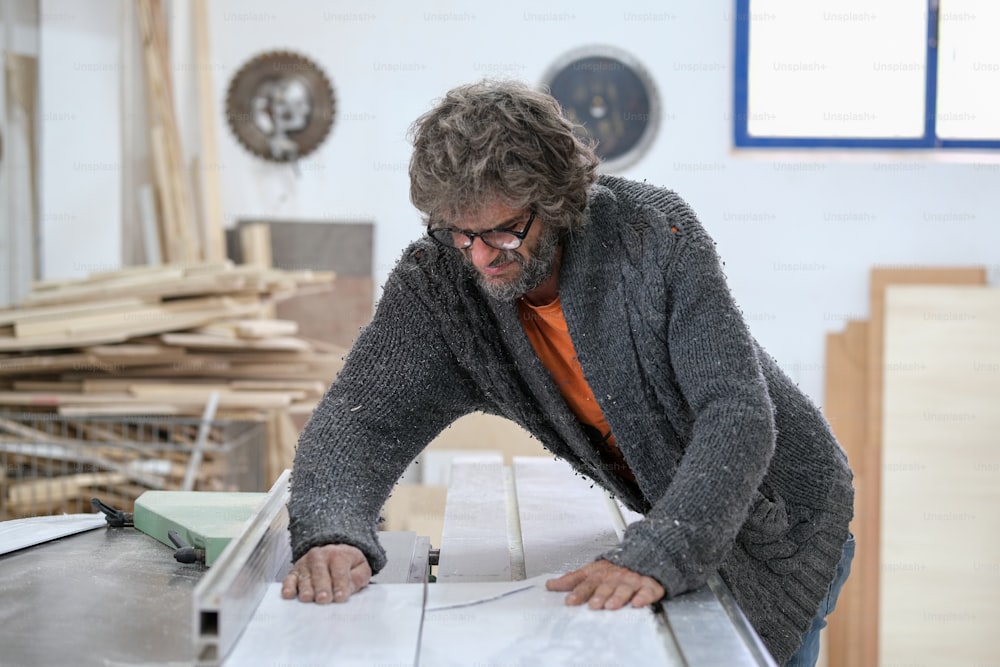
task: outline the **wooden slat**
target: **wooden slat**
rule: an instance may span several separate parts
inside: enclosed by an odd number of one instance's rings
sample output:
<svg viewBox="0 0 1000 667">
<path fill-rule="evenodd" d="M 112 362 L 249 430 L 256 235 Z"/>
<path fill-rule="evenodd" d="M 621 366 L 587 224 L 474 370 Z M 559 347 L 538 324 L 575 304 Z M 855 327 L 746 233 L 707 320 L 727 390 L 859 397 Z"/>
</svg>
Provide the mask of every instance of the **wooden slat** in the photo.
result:
<svg viewBox="0 0 1000 667">
<path fill-rule="evenodd" d="M 159 392 L 150 392 L 139 395 L 103 393 L 98 394 L 12 392 L 0 392 L 0 405 L 32 407 L 50 407 L 91 406 L 109 403 L 132 409 L 132 414 L 141 414 L 141 408 L 150 403 L 175 405 L 179 408 L 193 408 L 196 412 L 204 407 L 206 400 L 197 392 L 164 390 Z M 288 407 L 296 396 L 289 392 L 232 392 L 220 395 L 220 406 L 228 408 L 242 408 L 249 407 L 263 409 Z"/>
<path fill-rule="evenodd" d="M 242 665 L 259 664 L 263 655 L 268 664 L 331 664 L 359 667 L 363 665 L 413 665 L 421 629 L 424 590 L 421 586 L 410 584 L 382 584 L 369 586 L 363 593 L 352 597 L 349 604 L 309 605 L 304 604 L 292 605 L 281 599 L 279 583 L 272 583 L 262 595 L 260 604 L 226 658 L 227 663 Z M 316 627 L 324 628 L 322 632 L 315 632 Z"/>
<path fill-rule="evenodd" d="M 51 307 L 17 308 L 0 310 L 0 325 L 13 324 L 46 320 L 58 320 L 66 317 L 104 312 L 117 312 L 125 308 L 141 306 L 147 302 L 137 297 L 129 297 L 102 301 L 78 303 L 68 303 Z"/>
<path fill-rule="evenodd" d="M 268 482 L 273 481 L 275 475 L 280 473 L 278 472 L 281 464 L 281 456 L 279 448 L 277 445 L 281 437 L 278 429 L 278 426 L 273 414 L 269 414 L 265 422 L 268 446 L 265 452 L 265 477 Z"/>
<path fill-rule="evenodd" d="M 262 319 L 234 320 L 228 320 L 211 324 L 194 330 L 193 333 L 200 333 L 232 338 L 256 339 L 283 336 L 295 336 L 298 332 L 298 325 L 296 321 L 260 318 Z"/>
<path fill-rule="evenodd" d="M 167 327 L 173 327 L 167 320 L 180 309 L 172 304 L 157 304 L 124 307 L 113 312 L 105 312 L 94 314 L 71 316 L 52 320 L 21 322 L 15 324 L 15 337 L 22 338 L 85 335 L 110 328 L 118 329 L 137 322 L 151 322 L 159 320 Z M 182 302 L 186 311 L 188 302 Z M 195 303 L 191 307 L 197 307 Z"/>
<path fill-rule="evenodd" d="M 168 261 L 195 261 L 201 258 L 201 251 L 194 233 L 193 216 L 193 196 L 187 179 L 184 159 L 174 107 L 165 21 L 160 0 L 138 0 L 136 10 L 142 39 L 147 89 L 147 107 L 151 120 L 151 135 L 157 188 L 164 214 L 162 218 L 165 256 Z"/>
<path fill-rule="evenodd" d="M 0 358 L 0 377 L 46 373 L 53 373 L 65 370 L 78 369 L 91 366 L 97 359 L 91 354 L 70 353 L 63 354 L 28 356 L 21 356 L 5 358 Z M 0 340 L 0 346 L 4 341 Z"/>
<path fill-rule="evenodd" d="M 309 343 L 301 339 L 290 337 L 278 337 L 254 339 L 243 338 L 235 339 L 229 339 L 217 336 L 199 334 L 179 333 L 170 333 L 160 336 L 164 343 L 198 349 L 274 350 L 285 351 L 308 351 L 312 349 Z"/>
<path fill-rule="evenodd" d="M 145 384 L 162 384 L 165 380 L 154 377 L 139 377 L 129 378 L 121 377 L 116 375 L 115 377 L 99 378 L 89 378 L 80 380 L 81 392 L 89 394 L 114 393 L 128 394 L 133 387 Z M 210 378 L 186 379 L 186 384 L 223 389 L 229 386 L 225 382 Z"/>
<path fill-rule="evenodd" d="M 145 297 L 150 298 L 192 296 L 206 294 L 234 293 L 247 290 L 251 284 L 247 277 L 238 273 L 221 272 L 216 274 L 170 277 L 145 276 L 141 279 L 124 281 L 85 283 L 67 286 L 58 290 L 35 292 L 26 296 L 22 301 L 22 305 L 32 306 L 64 304 L 80 301 L 127 297 Z"/>
<path fill-rule="evenodd" d="M 122 342 L 134 337 L 200 326 L 227 315 L 237 317 L 255 314 L 262 306 L 257 302 L 241 302 L 226 298 L 211 297 L 201 300 L 188 300 L 164 305 L 160 315 L 149 321 L 138 320 L 120 323 L 107 322 L 104 329 L 93 328 L 83 333 L 66 333 L 11 340 L 0 340 L 0 351 L 22 351 L 40 349 L 56 349 Z"/>
<path fill-rule="evenodd" d="M 877 511 L 878 499 L 869 499 L 867 493 L 870 486 L 866 464 L 866 437 L 868 426 L 866 387 L 867 381 L 868 323 L 863 321 L 849 321 L 844 332 L 828 334 L 826 340 L 825 415 L 847 455 L 855 476 L 855 517 L 851 529 L 855 535 L 863 535 L 865 518 Z M 859 565 L 869 549 L 863 549 L 861 559 L 856 555 L 852 573 L 841 592 L 835 611 L 828 619 L 827 638 L 827 667 L 849 667 L 865 664 L 862 651 L 871 641 L 869 625 L 864 607 L 866 579 L 870 572 Z"/>
<path fill-rule="evenodd" d="M 76 405 L 58 406 L 57 414 L 69 417 L 91 417 L 132 416 L 136 415 L 172 417 L 179 416 L 198 416 L 205 406 L 181 406 L 164 403 L 147 403 L 137 402 L 131 404 L 111 403 L 84 405 Z"/>
<path fill-rule="evenodd" d="M 162 261 L 159 217 L 156 210 L 155 194 L 152 185 L 144 183 L 139 186 L 137 195 L 139 212 L 140 227 L 143 245 L 145 261 L 151 265 L 159 265 Z"/>
<path fill-rule="evenodd" d="M 187 351 L 182 348 L 160 345 L 135 345 L 124 343 L 119 345 L 95 346 L 85 348 L 86 352 L 94 356 L 100 363 L 113 366 L 116 371 L 126 367 L 139 366 L 144 367 L 179 363 L 184 361 L 188 355 Z"/>
<path fill-rule="evenodd" d="M 667 638 L 661 621 L 647 609 L 624 608 L 611 612 L 596 612 L 584 606 L 566 606 L 561 595 L 546 590 L 542 581 L 526 582 L 489 582 L 437 585 L 429 586 L 419 658 L 419 665 L 458 665 L 503 667 L 525 665 L 551 667 L 586 666 L 643 667 L 677 665 L 724 665 L 728 667 L 743 667 L 748 664 L 740 660 L 689 662 L 679 656 L 673 637 Z M 310 649 L 304 639 L 298 660 L 315 661 L 326 655 L 335 664 L 365 664 L 340 662 L 340 654 L 324 646 Z M 269 631 L 286 638 L 290 633 L 282 628 L 274 628 Z M 413 660 L 382 664 L 412 664 Z M 468 604 L 477 600 L 486 600 L 478 604 Z"/>
<path fill-rule="evenodd" d="M 581 567 L 618 544 L 617 534 L 605 499 L 601 491 L 592 487 L 590 482 L 573 474 L 572 469 L 563 461 L 530 457 L 514 457 L 514 480 L 516 488 L 526 578 L 548 573 L 562 573 Z"/>
<path fill-rule="evenodd" d="M 174 377 L 179 378 L 201 377 L 239 379 L 254 379 L 285 378 L 331 380 L 342 366 L 342 361 L 332 360 L 328 362 L 311 361 L 253 364 L 255 363 L 235 363 L 222 359 L 200 359 L 194 358 L 193 362 L 164 367 L 146 367 L 135 369 L 122 369 L 114 374 L 120 378 L 134 378 L 153 377 L 161 379 Z M 83 376 L 73 375 L 64 376 L 69 381 Z"/>
<path fill-rule="evenodd" d="M 86 348 L 87 352 L 102 358 L 128 359 L 133 358 L 148 358 L 157 359 L 165 357 L 172 358 L 176 355 L 184 354 L 182 350 L 155 344 L 144 344 L 135 343 L 107 346 L 93 346 Z"/>
<path fill-rule="evenodd" d="M 199 163 L 200 171 L 201 221 L 204 244 L 204 257 L 209 260 L 220 260 L 225 258 L 226 250 L 224 225 L 221 201 L 220 163 L 216 130 L 215 96 L 212 79 L 209 19 L 206 0 L 192 0 L 192 11 L 197 87 L 200 139 L 199 143 L 200 155 Z"/>
<path fill-rule="evenodd" d="M 45 381 L 23 381 L 16 381 L 12 383 L 13 390 L 17 392 L 49 392 L 72 393 L 78 393 L 83 391 L 83 383 L 78 381 L 57 381 L 53 380 Z"/>
<path fill-rule="evenodd" d="M 40 406 L 55 407 L 65 404 L 81 404 L 96 403 L 108 401 L 130 401 L 131 397 L 126 394 L 95 396 L 90 396 L 83 394 L 66 393 L 6 392 L 0 392 L 0 405 L 15 406 Z"/>
<path fill-rule="evenodd" d="M 277 443 L 270 443 L 272 447 L 277 446 L 280 453 L 278 459 L 280 469 L 273 472 L 272 479 L 266 480 L 271 485 L 285 470 L 293 467 L 294 458 L 300 432 L 287 409 L 284 408 L 274 411 L 276 423 L 277 437 Z"/>
<path fill-rule="evenodd" d="M 169 265 L 139 265 L 122 267 L 114 270 L 98 271 L 89 273 L 84 279 L 74 281 L 70 284 L 85 283 L 89 284 L 100 283 L 114 283 L 147 282 L 158 279 L 174 279 L 182 277 L 186 274 L 187 270 L 185 263 L 176 263 Z M 56 288 L 65 288 L 68 284 L 64 283 Z"/>
<path fill-rule="evenodd" d="M 234 323 L 237 335 L 244 338 L 262 338 L 278 336 L 295 336 L 298 332 L 298 326 L 297 322 L 289 320 L 262 319 L 258 320 L 242 320 Z"/>
<path fill-rule="evenodd" d="M 438 581 L 445 583 L 508 581 L 512 579 L 511 555 L 509 551 L 506 488 L 502 456 L 483 454 L 458 457 L 452 463 L 441 541 Z"/>
<path fill-rule="evenodd" d="M 326 383 L 312 380 L 232 380 L 228 385 L 235 390 L 254 390 L 277 391 L 291 390 L 301 392 L 308 397 L 320 398 L 326 390 Z"/>
<path fill-rule="evenodd" d="M 246 265 L 268 268 L 272 267 L 271 243 L 269 226 L 265 223 L 255 223 L 242 226 L 240 230 L 240 238 L 243 260 Z"/>
<path fill-rule="evenodd" d="M 30 316 L 34 313 L 45 313 L 40 308 L 47 307 L 56 312 L 58 308 L 83 309 L 92 307 L 79 302 L 98 300 L 138 298 L 142 300 L 244 290 L 256 293 L 278 292 L 305 286 L 329 287 L 334 283 L 335 275 L 331 272 L 302 270 L 288 271 L 253 265 L 234 266 L 231 262 L 184 263 L 158 267 L 129 268 L 118 271 L 92 274 L 83 280 L 62 281 L 44 286 L 37 284 L 31 292 L 23 298 L 18 308 L 2 311 L 6 319 L 14 321 L 23 315 Z"/>
<path fill-rule="evenodd" d="M 119 473 L 101 472 L 103 473 L 86 473 L 11 483 L 8 489 L 8 502 L 10 507 L 18 511 L 37 505 L 61 505 L 66 499 L 79 497 L 83 489 L 99 485 L 105 486 L 119 484 L 125 481 L 125 476 Z"/>
<path fill-rule="evenodd" d="M 129 390 L 130 395 L 141 398 L 160 397 L 175 399 L 181 403 L 199 402 L 205 403 L 213 392 L 219 392 L 220 405 L 228 406 L 237 405 L 253 405 L 255 400 L 260 401 L 259 405 L 263 407 L 280 407 L 288 404 L 293 400 L 305 399 L 305 392 L 288 390 L 280 391 L 235 391 L 223 386 L 211 386 L 169 383 L 147 383 L 134 385 Z"/>
<path fill-rule="evenodd" d="M 177 201 L 172 195 L 170 180 L 170 165 L 163 128 L 159 125 L 152 125 L 150 129 L 150 148 L 156 197 L 159 204 L 159 214 L 157 218 L 159 231 L 159 244 L 162 257 L 169 262 L 184 259 L 184 251 L 175 226 L 178 218 Z M 147 69 L 156 66 L 148 64 L 152 54 L 146 53 Z"/>
</svg>

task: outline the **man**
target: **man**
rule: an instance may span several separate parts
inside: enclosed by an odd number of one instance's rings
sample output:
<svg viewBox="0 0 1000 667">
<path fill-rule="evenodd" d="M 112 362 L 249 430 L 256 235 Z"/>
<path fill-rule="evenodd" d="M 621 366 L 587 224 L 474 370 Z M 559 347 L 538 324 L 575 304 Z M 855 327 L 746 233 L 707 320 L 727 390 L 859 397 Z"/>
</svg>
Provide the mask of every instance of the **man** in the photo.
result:
<svg viewBox="0 0 1000 667">
<path fill-rule="evenodd" d="M 853 547 L 848 530 L 854 498 L 847 459 L 817 409 L 752 338 L 728 290 L 712 241 L 685 203 L 672 191 L 596 174 L 598 159 L 576 136 L 553 98 L 514 82 L 485 82 L 456 88 L 414 124 L 410 200 L 425 214 L 429 236 L 410 245 L 389 277 L 373 320 L 360 334 L 341 372 L 304 429 L 296 455 L 289 512 L 295 566 L 283 584 L 283 596 L 322 603 L 345 600 L 386 563 L 375 534 L 377 517 L 394 483 L 423 448 L 448 424 L 473 410 L 500 415 L 519 423 L 553 452 L 645 516 L 627 529 L 620 545 L 586 566 L 547 583 L 551 590 L 568 592 L 566 603 L 606 609 L 644 605 L 698 588 L 718 570 L 779 664 L 814 664 L 820 629 L 847 574 Z"/>
</svg>

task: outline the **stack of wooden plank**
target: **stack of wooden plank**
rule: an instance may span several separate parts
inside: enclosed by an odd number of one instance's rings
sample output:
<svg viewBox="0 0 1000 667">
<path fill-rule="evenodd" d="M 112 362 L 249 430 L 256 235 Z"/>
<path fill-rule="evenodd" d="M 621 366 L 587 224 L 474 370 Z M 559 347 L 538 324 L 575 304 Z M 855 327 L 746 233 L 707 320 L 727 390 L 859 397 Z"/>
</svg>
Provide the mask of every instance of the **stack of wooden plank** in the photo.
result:
<svg viewBox="0 0 1000 667">
<path fill-rule="evenodd" d="M 296 322 L 269 318 L 275 302 L 294 295 L 333 288 L 332 272 L 290 271 L 221 262 L 134 268 L 92 275 L 82 280 L 38 283 L 16 308 L 0 310 L 0 412 L 53 412 L 68 418 L 135 415 L 196 418 L 204 416 L 211 399 L 216 420 L 257 420 L 267 424 L 266 469 L 267 485 L 291 464 L 297 433 L 293 418 L 310 412 L 342 364 L 344 349 L 298 336 Z"/>
</svg>

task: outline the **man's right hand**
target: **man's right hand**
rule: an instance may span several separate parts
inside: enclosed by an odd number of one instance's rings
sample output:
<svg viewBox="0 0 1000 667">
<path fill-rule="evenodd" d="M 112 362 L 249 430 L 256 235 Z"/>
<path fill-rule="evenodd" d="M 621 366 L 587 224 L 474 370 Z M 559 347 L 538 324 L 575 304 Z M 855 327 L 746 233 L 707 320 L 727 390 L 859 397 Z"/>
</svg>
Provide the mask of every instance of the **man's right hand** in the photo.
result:
<svg viewBox="0 0 1000 667">
<path fill-rule="evenodd" d="M 355 547 L 343 544 L 333 544 L 312 548 L 295 563 L 291 571 L 284 579 L 281 592 L 284 599 L 298 598 L 301 602 L 314 602 L 318 604 L 325 604 L 331 602 L 346 602 L 352 594 L 363 589 L 368 583 L 373 573 L 363 553 Z"/>
</svg>

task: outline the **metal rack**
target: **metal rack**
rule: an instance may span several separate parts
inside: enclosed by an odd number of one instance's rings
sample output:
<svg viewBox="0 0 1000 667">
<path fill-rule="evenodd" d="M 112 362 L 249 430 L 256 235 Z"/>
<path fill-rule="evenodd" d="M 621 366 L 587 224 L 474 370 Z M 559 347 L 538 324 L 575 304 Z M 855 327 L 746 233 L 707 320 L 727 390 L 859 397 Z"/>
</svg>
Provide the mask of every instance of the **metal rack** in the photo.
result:
<svg viewBox="0 0 1000 667">
<path fill-rule="evenodd" d="M 134 500 L 148 489 L 181 489 L 187 486 L 200 491 L 266 491 L 263 468 L 266 429 L 262 422 L 224 420 L 207 422 L 198 419 L 155 416 L 74 417 L 52 414 L 0 413 L 0 520 L 52 514 L 90 512 L 93 496 L 124 511 L 132 511 Z"/>
</svg>

